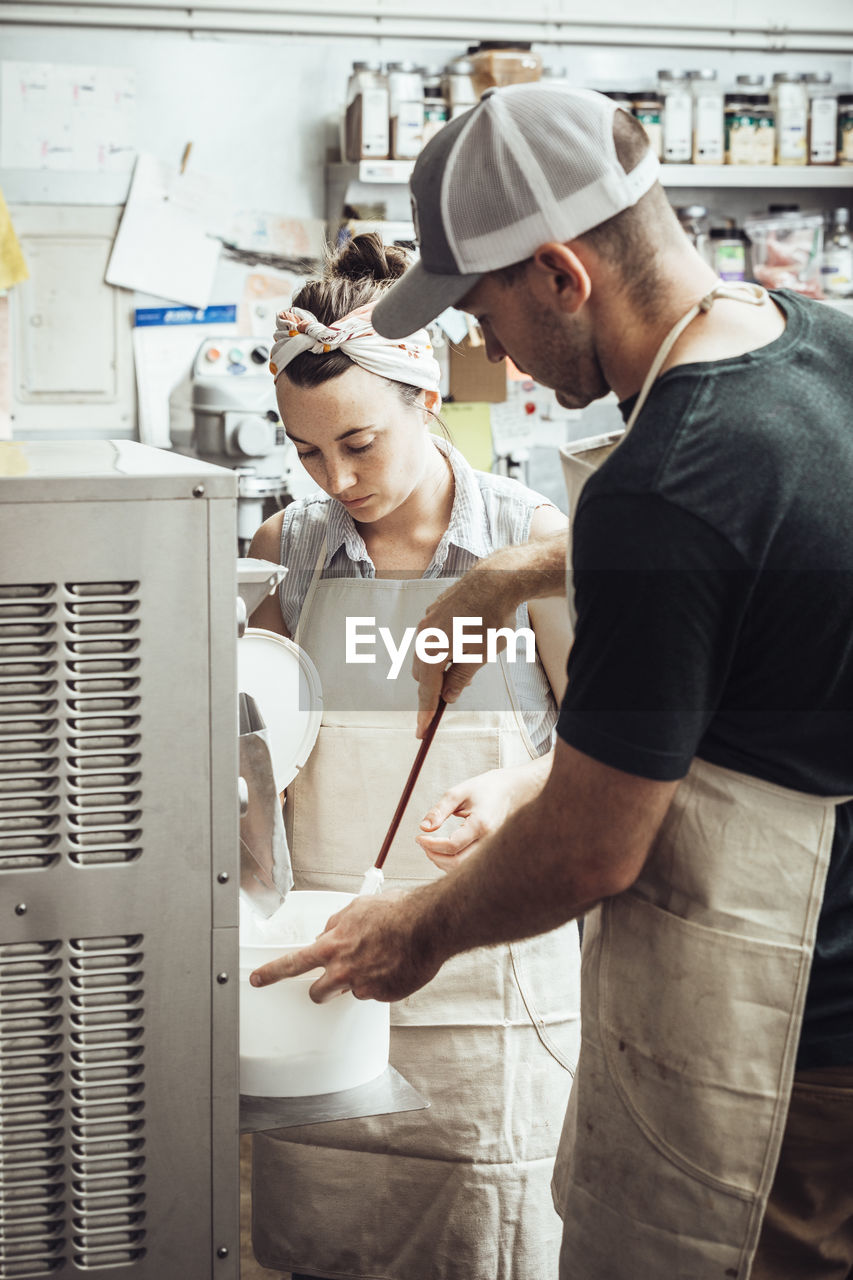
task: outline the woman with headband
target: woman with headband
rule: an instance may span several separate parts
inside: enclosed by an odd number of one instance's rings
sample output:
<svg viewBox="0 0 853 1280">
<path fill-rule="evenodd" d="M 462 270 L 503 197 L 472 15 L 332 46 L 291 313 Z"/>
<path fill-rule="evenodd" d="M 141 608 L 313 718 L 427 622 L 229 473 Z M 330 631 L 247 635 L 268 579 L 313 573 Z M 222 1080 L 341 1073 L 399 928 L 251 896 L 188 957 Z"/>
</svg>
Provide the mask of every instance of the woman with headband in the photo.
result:
<svg viewBox="0 0 853 1280">
<path fill-rule="evenodd" d="M 393 679 L 378 636 L 383 626 L 398 647 L 442 589 L 492 550 L 552 532 L 566 521 L 545 499 L 508 478 L 474 471 L 452 445 L 430 433 L 440 408 L 439 371 L 425 330 L 395 342 L 380 338 L 370 326 L 371 306 L 408 264 L 407 255 L 370 234 L 351 240 L 279 318 L 271 360 L 282 422 L 322 496 L 295 501 L 262 525 L 249 554 L 288 565 L 285 581 L 253 614 L 251 624 L 294 637 L 319 668 L 325 708 L 317 745 L 288 792 L 285 810 L 296 886 L 357 892 L 386 831 L 416 751 L 417 685 L 411 677 L 411 651 Z M 254 1135 L 253 1201 L 255 1253 L 266 1267 L 334 1280 L 537 1280 L 557 1272 L 561 1226 L 551 1202 L 550 1177 L 579 1045 L 579 944 L 573 922 L 543 938 L 459 955 L 424 991 L 391 1007 L 391 1062 L 430 1103 L 429 1109 Z M 411 889 L 451 866 L 544 779 L 570 642 L 564 600 L 523 605 L 509 626 L 534 628 L 537 653 L 489 662 L 459 702 L 447 708 L 385 866 L 388 888 Z M 378 639 L 356 665 L 345 641 L 355 618 Z M 454 831 L 438 830 L 450 814 L 465 820 Z M 524 850 L 519 850 L 519 883 L 523 884 Z"/>
</svg>

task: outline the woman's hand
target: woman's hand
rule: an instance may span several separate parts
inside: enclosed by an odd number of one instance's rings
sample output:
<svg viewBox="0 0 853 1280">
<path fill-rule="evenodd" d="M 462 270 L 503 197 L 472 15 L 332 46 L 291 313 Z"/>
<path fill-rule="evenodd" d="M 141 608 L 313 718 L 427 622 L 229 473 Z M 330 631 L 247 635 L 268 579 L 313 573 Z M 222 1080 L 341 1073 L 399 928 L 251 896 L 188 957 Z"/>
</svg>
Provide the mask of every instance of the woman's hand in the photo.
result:
<svg viewBox="0 0 853 1280">
<path fill-rule="evenodd" d="M 434 864 L 445 871 L 452 869 L 476 850 L 482 840 L 497 830 L 515 810 L 540 793 L 550 771 L 553 753 L 517 767 L 492 770 L 468 780 L 450 789 L 426 815 L 420 825 L 424 834 L 416 836 L 416 840 Z M 449 817 L 462 818 L 461 824 L 448 836 L 432 835 Z"/>
</svg>

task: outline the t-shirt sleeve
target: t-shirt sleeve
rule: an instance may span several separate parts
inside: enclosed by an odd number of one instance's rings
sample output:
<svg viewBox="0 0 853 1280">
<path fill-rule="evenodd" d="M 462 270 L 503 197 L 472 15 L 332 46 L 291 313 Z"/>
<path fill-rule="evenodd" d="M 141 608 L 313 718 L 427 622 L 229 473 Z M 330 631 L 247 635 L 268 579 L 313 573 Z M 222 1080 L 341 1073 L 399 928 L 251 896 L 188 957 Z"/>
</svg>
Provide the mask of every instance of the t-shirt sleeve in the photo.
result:
<svg viewBox="0 0 853 1280">
<path fill-rule="evenodd" d="M 605 495 L 581 501 L 573 534 L 573 564 L 577 626 L 568 666 L 568 683 L 556 731 L 565 742 L 601 762 L 633 774 L 665 782 L 683 777 L 720 702 L 754 579 L 740 555 L 726 538 L 704 521 L 657 495 Z"/>
</svg>

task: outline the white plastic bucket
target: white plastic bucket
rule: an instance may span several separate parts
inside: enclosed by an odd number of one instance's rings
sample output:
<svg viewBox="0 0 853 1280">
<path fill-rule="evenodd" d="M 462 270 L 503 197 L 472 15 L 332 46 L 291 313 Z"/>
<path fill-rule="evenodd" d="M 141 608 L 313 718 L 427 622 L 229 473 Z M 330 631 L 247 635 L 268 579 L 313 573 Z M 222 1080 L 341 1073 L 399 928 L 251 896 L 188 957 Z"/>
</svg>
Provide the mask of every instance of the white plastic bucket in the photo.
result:
<svg viewBox="0 0 853 1280">
<path fill-rule="evenodd" d="M 353 894 L 318 891 L 290 891 L 281 909 L 269 920 L 260 918 L 241 902 L 240 925 L 240 1092 L 251 1096 L 294 1097 L 337 1092 L 362 1085 L 378 1077 L 388 1065 L 390 1005 L 373 1001 L 359 1001 L 348 993 L 319 1006 L 310 1000 L 309 987 L 321 975 L 321 969 L 262 988 L 253 988 L 247 979 L 254 969 L 283 954 L 310 943 L 321 933 L 328 918 L 352 900 Z"/>
</svg>

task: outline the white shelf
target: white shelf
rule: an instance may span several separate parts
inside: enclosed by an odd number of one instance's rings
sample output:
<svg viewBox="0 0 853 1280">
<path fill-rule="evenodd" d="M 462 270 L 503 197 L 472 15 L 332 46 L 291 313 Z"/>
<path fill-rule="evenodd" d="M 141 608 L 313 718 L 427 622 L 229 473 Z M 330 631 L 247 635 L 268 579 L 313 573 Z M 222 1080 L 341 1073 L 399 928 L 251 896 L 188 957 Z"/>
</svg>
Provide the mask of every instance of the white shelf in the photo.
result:
<svg viewBox="0 0 853 1280">
<path fill-rule="evenodd" d="M 680 164 L 662 164 L 661 180 L 664 187 L 718 188 L 853 188 L 853 167 L 791 166 L 728 166 Z M 403 184 L 408 182 L 414 166 L 413 160 L 363 160 L 358 163 L 330 165 L 345 180 L 371 184 Z"/>
<path fill-rule="evenodd" d="M 853 188 L 853 167 L 817 166 L 763 166 L 663 164 L 661 168 L 661 182 L 665 187 L 750 188 Z"/>
</svg>

